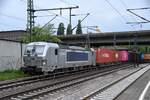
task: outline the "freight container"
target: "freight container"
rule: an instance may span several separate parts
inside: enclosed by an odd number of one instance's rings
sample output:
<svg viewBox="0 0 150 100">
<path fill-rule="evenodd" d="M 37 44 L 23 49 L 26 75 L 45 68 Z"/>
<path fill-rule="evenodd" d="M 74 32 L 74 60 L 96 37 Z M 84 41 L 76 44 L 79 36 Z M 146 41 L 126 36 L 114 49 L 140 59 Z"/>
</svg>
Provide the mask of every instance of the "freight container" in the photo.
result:
<svg viewBox="0 0 150 100">
<path fill-rule="evenodd" d="M 150 61 L 150 54 L 144 54 L 144 60 L 149 61 Z"/>
<path fill-rule="evenodd" d="M 96 56 L 96 62 L 97 64 L 106 63 L 111 63 L 115 61 L 114 54 L 114 50 L 112 50 L 108 48 L 97 48 L 96 50 L 95 48 Z"/>
<path fill-rule="evenodd" d="M 144 53 L 141 53 L 140 56 L 140 60 L 142 60 L 143 62 L 144 58 Z"/>
<path fill-rule="evenodd" d="M 119 51 L 119 61 L 124 62 L 128 61 L 128 52 L 126 51 Z"/>
<path fill-rule="evenodd" d="M 139 63 L 140 61 L 140 53 L 130 51 L 128 57 L 128 61 L 132 63 Z"/>
</svg>

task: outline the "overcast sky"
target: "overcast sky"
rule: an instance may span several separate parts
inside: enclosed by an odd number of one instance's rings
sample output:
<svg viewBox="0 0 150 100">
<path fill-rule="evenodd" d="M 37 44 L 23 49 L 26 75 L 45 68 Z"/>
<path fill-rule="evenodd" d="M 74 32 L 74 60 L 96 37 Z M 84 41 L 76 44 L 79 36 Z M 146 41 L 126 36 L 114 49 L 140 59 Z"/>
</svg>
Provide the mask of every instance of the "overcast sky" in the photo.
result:
<svg viewBox="0 0 150 100">
<path fill-rule="evenodd" d="M 72 24 L 73 28 L 77 23 L 79 19 L 83 19 L 86 15 L 84 14 L 90 13 L 90 15 L 83 21 L 82 26 L 98 26 L 101 31 L 104 32 L 128 31 L 142 30 L 146 30 L 150 29 L 150 23 L 145 24 L 137 25 L 126 24 L 127 22 L 144 21 L 128 12 L 126 9 L 146 7 L 150 7 L 150 0 L 34 0 L 34 5 L 35 9 L 48 8 L 55 8 L 64 7 L 79 6 L 79 8 L 74 10 L 72 10 L 72 14 L 82 14 L 82 15 L 74 17 L 72 17 Z M 0 0 L 0 31 L 15 30 L 24 30 L 26 29 L 27 17 L 26 19 L 27 14 L 26 10 L 27 8 L 26 6 L 27 0 Z M 39 17 L 35 19 L 36 25 L 41 24 L 39 25 L 43 25 L 50 20 L 56 15 L 54 14 L 59 14 L 59 11 L 48 11 L 46 12 L 36 12 L 35 15 L 40 16 L 44 16 L 51 15 L 53 16 L 43 17 Z M 69 21 L 69 14 L 68 10 L 64 10 L 66 11 L 62 11 L 62 16 L 55 17 L 57 18 L 51 22 L 57 28 L 59 23 L 62 22 L 64 23 L 66 28 Z M 133 11 L 137 14 L 149 20 L 150 20 L 150 9 L 148 10 Z M 87 30 L 88 29 L 84 29 L 85 34 Z M 89 30 L 87 31 L 91 31 L 93 30 Z"/>
</svg>

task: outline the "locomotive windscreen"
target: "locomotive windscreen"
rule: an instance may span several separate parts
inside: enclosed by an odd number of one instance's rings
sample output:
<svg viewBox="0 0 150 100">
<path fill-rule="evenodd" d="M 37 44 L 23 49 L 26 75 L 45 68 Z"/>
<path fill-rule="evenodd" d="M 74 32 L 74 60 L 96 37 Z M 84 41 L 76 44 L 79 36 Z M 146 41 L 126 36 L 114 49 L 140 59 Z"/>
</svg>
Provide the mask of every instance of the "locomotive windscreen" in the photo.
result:
<svg viewBox="0 0 150 100">
<path fill-rule="evenodd" d="M 39 55 L 42 55 L 44 51 L 45 46 L 43 45 L 34 45 L 30 46 L 27 46 L 25 50 L 25 54 L 24 52 L 25 56 L 27 54 L 34 54 L 35 53 Z"/>
<path fill-rule="evenodd" d="M 82 52 L 67 52 L 67 61 L 88 61 L 88 53 Z"/>
</svg>

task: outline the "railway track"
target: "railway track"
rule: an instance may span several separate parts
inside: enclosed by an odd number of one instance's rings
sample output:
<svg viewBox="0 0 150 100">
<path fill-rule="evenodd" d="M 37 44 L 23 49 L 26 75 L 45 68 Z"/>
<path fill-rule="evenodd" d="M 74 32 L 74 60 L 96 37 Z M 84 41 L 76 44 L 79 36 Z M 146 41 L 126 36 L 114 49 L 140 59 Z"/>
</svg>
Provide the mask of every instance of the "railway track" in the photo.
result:
<svg viewBox="0 0 150 100">
<path fill-rule="evenodd" d="M 53 74 L 47 75 L 43 75 L 30 77 L 23 79 L 8 81 L 0 83 L 0 90 L 5 90 L 13 88 L 18 87 L 29 84 L 31 84 L 42 81 L 50 80 L 55 78 L 64 77 L 69 75 L 73 75 L 78 73 L 82 73 L 80 72 L 84 73 L 88 71 L 89 70 L 82 70 L 84 71 L 75 72 L 69 73 L 71 74 L 65 73 Z"/>
<path fill-rule="evenodd" d="M 94 70 L 96 69 L 89 69 L 91 70 L 87 69 L 83 69 L 85 70 L 74 71 L 65 73 L 61 72 L 63 73 L 55 73 L 54 75 L 54 73 L 46 75 L 35 76 L 29 77 L 24 78 L 16 80 L 11 80 L 5 81 L 0 83 L 0 88 L 1 92 L 3 90 L 11 89 L 12 88 L 19 87 L 24 85 L 31 84 L 38 82 L 49 80 L 51 80 L 55 78 L 59 78 L 73 75 L 83 73 L 81 74 L 88 72 L 88 71 L 96 73 L 98 73 Z M 104 68 L 106 67 L 101 67 Z"/>
<path fill-rule="evenodd" d="M 37 86 L 33 84 L 32 83 L 32 88 L 30 88 L 26 86 L 22 86 L 22 89 L 24 89 L 24 91 L 20 91 L 14 88 L 12 90 L 8 91 L 6 91 L 4 90 L 2 95 L 0 95 L 0 99 L 11 100 L 9 99 L 14 100 L 25 100 L 37 98 L 42 97 L 42 96 L 57 92 L 68 88 L 73 87 L 77 85 L 92 79 L 108 74 L 112 73 L 116 71 L 124 69 L 130 67 L 126 65 L 125 64 L 122 68 L 114 67 L 108 70 L 109 69 L 105 70 L 106 71 L 102 73 L 102 71 L 93 72 L 92 74 L 92 71 L 89 75 L 89 73 L 86 73 L 86 75 L 79 75 L 77 78 L 77 76 L 69 78 L 64 79 L 60 81 L 61 80 L 57 81 L 59 80 L 56 81 L 52 80 L 51 83 L 47 84 L 46 85 L 44 81 L 40 83 L 44 85 L 38 86 Z M 14 91 L 16 92 L 11 93 L 9 92 Z M 33 87 L 34 86 L 36 87 Z M 27 89 L 28 88 L 30 89 Z"/>
<path fill-rule="evenodd" d="M 97 90 L 98 91 L 92 93 L 87 96 L 86 96 L 81 100 L 113 100 L 120 95 L 121 91 L 122 92 L 134 82 L 138 79 L 145 73 L 150 69 L 150 67 L 146 68 L 144 67 L 140 69 L 135 71 L 135 72 L 129 74 L 119 79 L 114 81 L 109 84 L 108 84 L 105 86 L 101 87 L 101 89 Z M 147 64 L 146 66 L 148 66 Z"/>
</svg>

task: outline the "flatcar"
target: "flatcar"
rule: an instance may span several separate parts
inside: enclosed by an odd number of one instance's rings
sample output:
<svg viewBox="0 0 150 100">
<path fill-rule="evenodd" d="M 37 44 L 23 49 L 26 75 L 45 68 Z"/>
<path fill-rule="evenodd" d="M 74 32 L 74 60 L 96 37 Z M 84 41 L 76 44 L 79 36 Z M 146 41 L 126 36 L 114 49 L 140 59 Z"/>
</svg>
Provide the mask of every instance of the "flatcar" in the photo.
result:
<svg viewBox="0 0 150 100">
<path fill-rule="evenodd" d="M 20 68 L 25 72 L 52 72 L 55 70 L 59 69 L 74 68 L 80 68 L 86 66 L 95 66 L 95 54 L 93 49 L 87 49 L 82 47 L 76 46 L 66 46 L 55 43 L 41 42 L 32 42 L 27 45 L 23 56 L 24 63 L 24 67 Z"/>
</svg>

